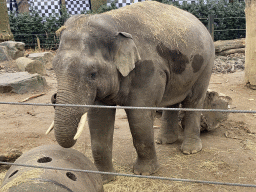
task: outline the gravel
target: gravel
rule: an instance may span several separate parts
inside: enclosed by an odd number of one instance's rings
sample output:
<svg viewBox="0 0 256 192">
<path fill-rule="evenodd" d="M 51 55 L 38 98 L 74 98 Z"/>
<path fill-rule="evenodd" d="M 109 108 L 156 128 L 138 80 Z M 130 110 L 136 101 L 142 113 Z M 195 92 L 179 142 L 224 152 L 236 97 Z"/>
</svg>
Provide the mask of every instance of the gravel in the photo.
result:
<svg viewBox="0 0 256 192">
<path fill-rule="evenodd" d="M 233 73 L 237 71 L 241 71 L 244 70 L 245 66 L 245 54 L 243 53 L 237 53 L 226 56 L 216 56 L 215 58 L 213 70 L 212 72 L 215 73 L 222 73 L 224 74 L 229 73 Z"/>
</svg>

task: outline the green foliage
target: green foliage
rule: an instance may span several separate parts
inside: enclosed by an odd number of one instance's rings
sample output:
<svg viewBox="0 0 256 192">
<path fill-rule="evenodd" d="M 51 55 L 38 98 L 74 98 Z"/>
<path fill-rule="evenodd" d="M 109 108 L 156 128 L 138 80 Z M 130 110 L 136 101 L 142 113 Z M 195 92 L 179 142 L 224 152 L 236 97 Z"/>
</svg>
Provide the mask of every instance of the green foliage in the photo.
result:
<svg viewBox="0 0 256 192">
<path fill-rule="evenodd" d="M 59 39 L 56 37 L 55 32 L 57 30 L 61 27 L 69 16 L 65 8 L 61 8 L 61 15 L 57 14 L 54 14 L 49 17 L 44 18 L 34 11 L 29 13 L 20 13 L 22 14 L 10 13 L 9 18 L 11 30 L 14 36 L 15 41 L 20 41 L 25 43 L 27 47 L 29 47 L 34 48 L 38 46 L 37 42 L 37 38 L 39 38 L 41 48 L 51 49 L 55 49 L 58 47 Z"/>
<path fill-rule="evenodd" d="M 17 13 L 10 13 L 9 18 L 12 34 L 13 32 L 15 41 L 20 41 L 25 43 L 27 48 L 28 47 L 34 48 L 38 46 L 37 41 L 38 37 L 40 41 L 40 47 L 47 49 L 58 49 L 59 39 L 55 33 L 65 22 L 70 16 L 64 6 L 60 9 L 61 14 L 53 14 L 49 17 L 44 18 L 34 11 L 27 13 L 15 14 Z M 105 12 L 113 9 L 117 9 L 115 3 L 111 3 L 111 6 L 103 5 L 95 12 L 89 11 L 85 14 L 96 14 Z"/>
<path fill-rule="evenodd" d="M 101 6 L 97 11 L 97 13 L 101 13 L 109 11 L 115 9 L 117 9 L 116 5 L 113 1 L 110 6 L 104 5 Z"/>
<path fill-rule="evenodd" d="M 232 39 L 241 38 L 245 37 L 245 30 L 240 30 L 245 28 L 245 14 L 244 10 L 245 8 L 245 2 L 236 0 L 232 3 L 228 3 L 227 1 L 223 0 L 207 0 L 206 4 L 203 0 L 199 0 L 199 3 L 192 3 L 190 4 L 184 1 L 181 5 L 177 2 L 173 2 L 168 0 L 162 0 L 162 3 L 172 4 L 178 7 L 191 13 L 201 20 L 201 21 L 207 28 L 208 24 L 208 15 L 213 13 L 214 17 L 214 40 L 227 40 Z"/>
<path fill-rule="evenodd" d="M 117 9 L 116 5 L 113 1 L 109 7 L 107 4 L 101 5 L 97 11 L 93 11 L 91 10 L 86 12 L 86 14 L 98 14 L 109 11 L 115 9 Z"/>
<path fill-rule="evenodd" d="M 240 38 L 245 37 L 245 30 L 229 30 L 232 29 L 245 29 L 245 18 L 237 18 L 240 17 L 245 17 L 245 5 L 244 1 L 238 2 L 240 1 L 236 0 L 232 3 L 228 3 L 224 0 L 207 0 L 207 3 L 204 3 L 204 0 L 199 0 L 199 3 L 193 3 L 191 4 L 184 1 L 181 5 L 177 2 L 173 2 L 170 0 L 157 0 L 157 1 L 168 4 L 172 4 L 178 7 L 191 13 L 201 20 L 203 24 L 207 27 L 208 25 L 208 14 L 214 14 L 214 29 L 215 31 L 214 36 L 214 40 L 224 40 Z M 11 13 L 9 17 L 11 29 L 12 32 L 16 41 L 21 41 L 25 43 L 27 47 L 37 47 L 37 37 L 40 41 L 41 48 L 52 49 L 57 49 L 59 41 L 54 32 L 64 24 L 64 23 L 70 16 L 67 11 L 63 6 L 60 10 L 61 14 L 54 14 L 47 18 L 43 18 L 37 13 L 35 11 L 30 13 L 17 14 Z M 112 10 L 113 9 L 117 9 L 115 3 L 111 3 L 111 6 L 103 5 L 95 12 L 90 11 L 85 14 L 97 14 Z"/>
</svg>

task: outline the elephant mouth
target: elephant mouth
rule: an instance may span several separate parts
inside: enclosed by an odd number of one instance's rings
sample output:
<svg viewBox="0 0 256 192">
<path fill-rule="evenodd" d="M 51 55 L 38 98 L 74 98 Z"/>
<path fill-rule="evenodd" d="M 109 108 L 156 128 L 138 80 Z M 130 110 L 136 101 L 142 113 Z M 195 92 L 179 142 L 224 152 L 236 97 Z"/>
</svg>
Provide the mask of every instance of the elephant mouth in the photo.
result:
<svg viewBox="0 0 256 192">
<path fill-rule="evenodd" d="M 83 114 L 78 125 L 77 132 L 74 137 L 73 139 L 76 140 L 79 138 L 84 128 L 87 118 L 87 112 L 84 114 Z M 53 121 L 50 126 L 47 130 L 45 134 L 47 135 L 48 134 L 54 129 L 54 121 Z"/>
</svg>

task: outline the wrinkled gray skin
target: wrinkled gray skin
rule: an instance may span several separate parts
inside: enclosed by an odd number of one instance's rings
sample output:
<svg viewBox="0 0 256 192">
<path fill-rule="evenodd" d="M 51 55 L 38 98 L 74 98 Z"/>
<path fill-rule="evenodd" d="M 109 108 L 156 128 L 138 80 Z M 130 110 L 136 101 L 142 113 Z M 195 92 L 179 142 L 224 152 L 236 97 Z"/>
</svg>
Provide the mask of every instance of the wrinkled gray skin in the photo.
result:
<svg viewBox="0 0 256 192">
<path fill-rule="evenodd" d="M 94 104 L 149 107 L 178 107 L 180 103 L 186 108 L 202 108 L 202 106 L 209 82 L 214 58 L 214 46 L 211 37 L 203 24 L 190 14 L 168 5 L 147 1 L 106 13 L 92 16 L 80 15 L 71 17 L 65 24 L 66 28 L 62 33 L 59 49 L 53 63 L 58 82 L 57 99 L 57 104 L 85 104 L 90 105 Z M 77 127 L 82 114 L 88 111 L 88 119 L 91 136 L 91 145 L 96 166 L 101 171 L 114 171 L 112 160 L 112 151 L 114 124 L 116 109 L 97 109 L 61 107 L 55 107 L 55 135 L 58 142 L 62 147 L 68 148 L 73 146 L 76 142 L 73 138 L 77 131 Z M 133 143 L 138 155 L 134 167 L 134 173 L 139 174 L 152 174 L 159 169 L 154 142 L 153 123 L 154 112 L 149 110 L 126 110 L 127 115 L 133 139 Z M 200 112 L 186 112 L 184 120 L 184 139 L 181 149 L 186 155 L 200 151 L 202 147 L 200 136 Z M 161 130 L 156 142 L 163 144 L 175 142 L 178 138 L 178 112 L 172 111 L 164 111 Z M 103 180 L 110 181 L 114 177 L 104 175 Z"/>
</svg>

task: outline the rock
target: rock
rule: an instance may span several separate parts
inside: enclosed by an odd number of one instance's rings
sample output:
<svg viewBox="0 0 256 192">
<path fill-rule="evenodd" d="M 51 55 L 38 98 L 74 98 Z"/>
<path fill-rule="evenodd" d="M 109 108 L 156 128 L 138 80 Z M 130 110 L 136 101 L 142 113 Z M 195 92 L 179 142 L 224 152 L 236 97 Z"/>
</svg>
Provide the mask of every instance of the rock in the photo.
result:
<svg viewBox="0 0 256 192">
<path fill-rule="evenodd" d="M 5 46 L 7 49 L 7 51 L 9 55 L 12 59 L 16 59 L 20 57 L 24 57 L 25 49 L 25 43 L 12 41 L 6 41 L 2 43 L 0 43 L 0 46 Z"/>
<path fill-rule="evenodd" d="M 30 74 L 26 72 L 19 72 L 15 73 L 6 73 L 0 74 L 0 93 L 14 92 L 15 93 L 21 94 L 25 93 L 39 90 L 39 91 L 43 90 L 46 85 L 46 81 L 44 77 L 43 77 L 38 74 Z"/>
<path fill-rule="evenodd" d="M 16 63 L 14 59 L 13 61 L 12 58 L 10 61 L 6 61 L 0 62 L 0 74 L 3 73 L 9 72 L 10 73 L 18 72 L 19 71 L 17 65 L 16 67 Z"/>
<path fill-rule="evenodd" d="M 43 64 L 43 63 L 38 60 L 33 60 L 25 57 L 21 57 L 17 59 L 16 60 L 16 64 L 19 70 L 22 71 L 26 71 L 32 74 L 37 73 L 41 75 L 46 75 L 46 70 Z"/>
<path fill-rule="evenodd" d="M 222 95 L 224 94 L 219 94 L 216 92 L 209 89 L 208 89 L 204 103 L 204 109 L 223 109 L 227 110 L 232 102 L 232 99 L 228 96 Z M 230 113 L 216 112 L 202 112 L 201 119 L 201 131 L 206 130 L 210 131 L 216 129 L 220 123 L 226 120 L 227 120 L 228 114 Z"/>
<path fill-rule="evenodd" d="M 7 48 L 4 46 L 0 46 L 0 62 L 6 61 L 10 61 L 11 59 L 11 58 L 8 54 Z"/>
<path fill-rule="evenodd" d="M 52 60 L 54 56 L 51 52 L 41 52 L 39 53 L 35 53 L 29 54 L 28 58 L 32 59 L 33 60 L 37 60 L 43 63 L 46 69 L 52 69 Z"/>
<path fill-rule="evenodd" d="M 233 54 L 226 56 L 216 56 L 214 63 L 214 66 L 212 72 L 215 73 L 233 73 L 239 70 L 244 70 L 245 66 L 245 55 L 243 54 L 235 53 L 237 54 Z"/>
</svg>

